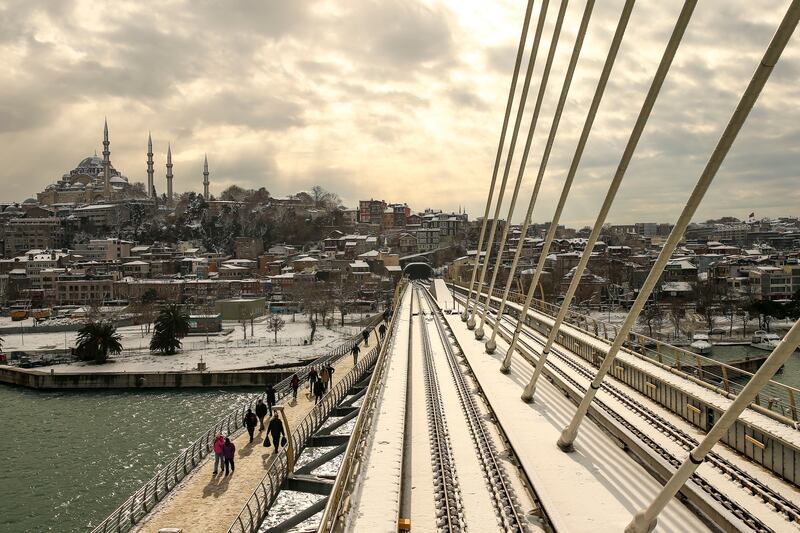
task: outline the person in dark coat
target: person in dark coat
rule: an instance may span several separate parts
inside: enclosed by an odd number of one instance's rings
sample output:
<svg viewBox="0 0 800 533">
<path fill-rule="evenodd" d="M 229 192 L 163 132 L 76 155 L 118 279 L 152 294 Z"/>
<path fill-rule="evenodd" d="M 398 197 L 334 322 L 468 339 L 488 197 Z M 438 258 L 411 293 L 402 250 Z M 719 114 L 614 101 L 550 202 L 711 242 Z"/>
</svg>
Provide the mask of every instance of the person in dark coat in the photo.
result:
<svg viewBox="0 0 800 533">
<path fill-rule="evenodd" d="M 300 381 L 299 377 L 296 372 L 292 377 L 290 384 L 293 392 L 293 399 L 296 400 L 297 398 L 298 390 L 300 385 Z"/>
<path fill-rule="evenodd" d="M 233 442 L 232 443 L 228 437 L 226 437 L 225 442 L 223 446 L 223 454 L 225 462 L 225 475 L 227 476 L 230 468 L 230 473 L 233 474 L 235 467 L 234 460 L 235 452 L 236 448 Z"/>
<path fill-rule="evenodd" d="M 321 380 L 318 380 L 314 385 L 315 404 L 317 404 L 324 394 L 325 390 L 325 387 Z"/>
<path fill-rule="evenodd" d="M 258 418 L 260 424 L 259 428 L 259 432 L 262 432 L 265 428 L 264 423 L 264 419 L 268 413 L 268 408 L 264 403 L 262 399 L 258 399 L 255 409 L 255 413 Z"/>
<path fill-rule="evenodd" d="M 327 390 L 330 377 L 326 366 L 324 364 L 320 371 L 319 375 L 319 379 L 318 381 L 322 383 L 322 388 L 323 392 Z"/>
<path fill-rule="evenodd" d="M 243 424 L 246 428 L 250 438 L 250 442 L 254 441 L 253 440 L 254 432 L 256 427 L 258 423 L 258 419 L 257 414 L 253 413 L 251 409 L 248 409 L 246 414 L 244 417 Z"/>
<path fill-rule="evenodd" d="M 271 416 L 273 413 L 273 408 L 276 403 L 276 392 L 272 384 L 267 384 L 265 398 L 269 413 Z"/>
<path fill-rule="evenodd" d="M 362 336 L 364 340 L 364 345 L 367 346 L 368 346 L 369 337 L 370 333 L 366 328 L 362 333 Z"/>
<path fill-rule="evenodd" d="M 267 429 L 272 441 L 274 448 L 275 453 L 277 453 L 279 449 L 281 436 L 285 435 L 284 427 L 278 413 L 276 412 L 270 421 Z"/>
<path fill-rule="evenodd" d="M 308 372 L 309 390 L 313 392 L 314 388 L 314 385 L 317 380 L 318 374 L 316 368 L 312 367 Z"/>
<path fill-rule="evenodd" d="M 357 364 L 359 353 L 360 355 L 360 349 L 358 345 L 359 344 L 355 344 L 351 350 L 351 352 L 353 356 L 353 364 L 354 366 Z"/>
<path fill-rule="evenodd" d="M 379 327 L 379 331 L 380 339 L 383 340 L 384 340 L 386 333 L 387 329 L 385 324 L 381 324 Z"/>
<path fill-rule="evenodd" d="M 329 378 L 329 382 L 332 387 L 333 384 L 333 376 L 335 369 L 332 365 L 328 364 L 327 369 Z"/>
</svg>

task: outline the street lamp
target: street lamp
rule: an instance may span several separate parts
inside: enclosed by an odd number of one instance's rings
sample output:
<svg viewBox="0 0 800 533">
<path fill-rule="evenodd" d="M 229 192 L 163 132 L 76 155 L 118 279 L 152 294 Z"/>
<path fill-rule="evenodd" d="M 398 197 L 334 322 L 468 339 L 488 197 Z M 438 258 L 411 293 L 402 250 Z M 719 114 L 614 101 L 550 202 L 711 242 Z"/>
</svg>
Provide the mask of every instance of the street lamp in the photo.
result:
<svg viewBox="0 0 800 533">
<path fill-rule="evenodd" d="M 287 440 L 287 475 L 293 471 L 294 461 L 294 454 L 293 443 L 287 417 L 285 413 L 284 406 L 280 405 L 272 407 L 274 411 L 280 414 L 283 424 L 285 436 Z"/>
</svg>

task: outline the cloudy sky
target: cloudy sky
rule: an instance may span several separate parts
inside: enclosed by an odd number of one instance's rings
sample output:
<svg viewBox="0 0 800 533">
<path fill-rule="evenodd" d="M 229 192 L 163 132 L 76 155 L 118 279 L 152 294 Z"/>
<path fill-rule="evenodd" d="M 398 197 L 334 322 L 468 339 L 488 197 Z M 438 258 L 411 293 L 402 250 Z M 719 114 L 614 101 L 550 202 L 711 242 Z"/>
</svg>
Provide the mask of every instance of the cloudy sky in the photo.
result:
<svg viewBox="0 0 800 533">
<path fill-rule="evenodd" d="M 173 145 L 176 191 L 202 190 L 202 153 L 208 152 L 213 194 L 234 183 L 247 187 L 265 187 L 276 196 L 319 184 L 339 194 L 348 206 L 369 197 L 408 202 L 412 209 L 466 207 L 472 216 L 482 215 L 525 8 L 524 0 L 353 0 L 321 1 L 247 0 L 223 2 L 204 0 L 121 1 L 1 0 L 0 7 L 0 201 L 20 201 L 35 194 L 101 146 L 103 116 L 108 116 L 113 164 L 134 180 L 144 181 L 147 133 L 152 132 L 156 152 L 157 190 L 164 191 L 163 166 L 168 140 Z M 610 216 L 617 223 L 675 219 L 790 1 L 786 0 L 700 2 Z M 796 33 L 696 217 L 800 214 L 800 38 Z M 577 226 L 593 221 L 682 3 L 647 1 L 637 4 L 563 219 Z M 549 220 L 577 140 L 623 1 L 601 0 L 596 8 L 533 219 Z M 585 2 L 571 1 L 528 164 L 523 194 L 529 195 Z M 532 107 L 560 0 L 551 1 L 527 111 Z M 516 176 L 519 153 L 512 162 L 512 177 Z"/>
</svg>

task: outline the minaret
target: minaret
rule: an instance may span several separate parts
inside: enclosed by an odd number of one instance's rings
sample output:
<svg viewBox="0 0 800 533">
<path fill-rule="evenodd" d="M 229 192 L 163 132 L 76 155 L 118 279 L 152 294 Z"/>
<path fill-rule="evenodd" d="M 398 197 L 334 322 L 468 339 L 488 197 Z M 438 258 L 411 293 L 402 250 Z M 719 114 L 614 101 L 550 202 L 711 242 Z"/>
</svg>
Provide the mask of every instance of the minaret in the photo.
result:
<svg viewBox="0 0 800 533">
<path fill-rule="evenodd" d="M 171 149 L 171 145 L 168 144 L 167 160 L 166 165 L 167 195 L 167 199 L 168 205 L 172 205 L 173 199 L 173 176 L 172 169 L 173 167 Z"/>
<path fill-rule="evenodd" d="M 110 144 L 107 124 L 107 120 L 104 120 L 103 161 L 104 191 L 105 200 L 111 200 L 110 172 L 110 153 L 109 146 Z"/>
<path fill-rule="evenodd" d="M 153 154 L 151 134 L 148 134 L 147 168 L 147 194 L 148 198 L 154 197 L 154 167 Z"/>
<path fill-rule="evenodd" d="M 209 173 L 208 166 L 207 155 L 205 155 L 204 162 L 204 169 L 203 173 L 204 179 L 203 183 L 204 187 L 204 198 L 207 202 L 209 199 Z"/>
</svg>

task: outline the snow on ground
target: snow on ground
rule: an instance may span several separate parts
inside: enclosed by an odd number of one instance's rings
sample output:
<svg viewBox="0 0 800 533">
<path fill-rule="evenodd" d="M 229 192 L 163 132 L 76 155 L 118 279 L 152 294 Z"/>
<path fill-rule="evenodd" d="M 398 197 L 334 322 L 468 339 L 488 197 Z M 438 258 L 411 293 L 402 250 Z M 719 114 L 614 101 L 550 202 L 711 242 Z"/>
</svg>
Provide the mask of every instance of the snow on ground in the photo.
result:
<svg viewBox="0 0 800 533">
<path fill-rule="evenodd" d="M 205 337 L 188 337 L 183 340 L 185 350 L 173 356 L 153 355 L 146 349 L 151 335 L 142 336 L 139 326 L 120 328 L 126 352 L 103 365 L 91 365 L 84 363 L 72 363 L 39 368 L 45 371 L 52 369 L 55 373 L 98 372 L 129 372 L 182 371 L 194 370 L 201 360 L 206 363 L 208 370 L 231 370 L 294 363 L 319 356 L 341 344 L 361 328 L 350 326 L 330 328 L 318 326 L 313 344 L 303 345 L 303 339 L 307 339 L 310 333 L 309 323 L 299 318 L 294 323 L 288 317 L 285 327 L 278 335 L 278 345 L 274 345 L 274 335 L 267 331 L 265 324 L 254 324 L 255 337 L 250 337 L 250 326 L 247 327 L 248 339 L 243 341 L 241 325 L 232 333 L 222 336 L 210 336 L 207 343 Z M 50 336 L 61 337 L 61 347 L 64 346 L 64 333 L 25 335 L 25 349 L 35 346 L 45 346 L 51 341 Z M 14 337 L 6 340 L 5 349 L 11 351 L 20 348 L 14 348 Z M 68 332 L 68 346 L 74 346 L 75 332 Z"/>
</svg>

